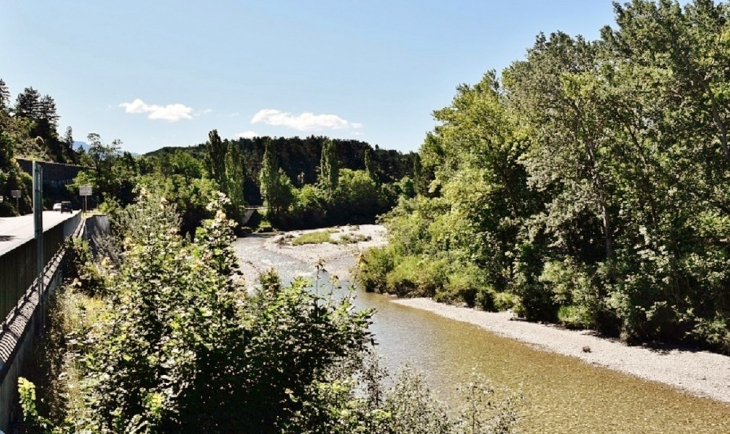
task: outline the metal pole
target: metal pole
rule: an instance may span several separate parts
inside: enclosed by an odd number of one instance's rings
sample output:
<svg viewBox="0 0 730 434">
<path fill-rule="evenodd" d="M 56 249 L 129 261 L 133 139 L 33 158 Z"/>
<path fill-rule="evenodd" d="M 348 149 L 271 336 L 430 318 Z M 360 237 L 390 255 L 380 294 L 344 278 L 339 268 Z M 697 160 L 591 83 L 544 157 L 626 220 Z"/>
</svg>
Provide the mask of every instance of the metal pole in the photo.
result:
<svg viewBox="0 0 730 434">
<path fill-rule="evenodd" d="M 45 265 L 43 239 L 43 221 L 42 217 L 43 213 L 42 196 L 42 168 L 37 162 L 33 162 L 33 204 L 34 224 L 36 243 L 36 261 L 37 283 L 39 314 L 39 320 L 42 328 L 43 320 L 43 305 L 44 283 L 44 269 Z"/>
</svg>

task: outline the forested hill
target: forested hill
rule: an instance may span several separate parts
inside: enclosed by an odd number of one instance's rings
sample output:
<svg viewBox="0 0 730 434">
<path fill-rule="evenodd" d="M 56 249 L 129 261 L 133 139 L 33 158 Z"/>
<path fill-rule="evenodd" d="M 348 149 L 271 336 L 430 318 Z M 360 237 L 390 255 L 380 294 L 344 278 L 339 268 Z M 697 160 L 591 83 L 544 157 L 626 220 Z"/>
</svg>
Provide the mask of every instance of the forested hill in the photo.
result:
<svg viewBox="0 0 730 434">
<path fill-rule="evenodd" d="M 223 139 L 224 148 L 230 143 L 238 145 L 242 152 L 247 181 L 245 191 L 246 203 L 257 204 L 262 203 L 258 185 L 266 143 L 270 143 L 276 157 L 278 166 L 284 171 L 295 187 L 300 188 L 308 184 L 317 183 L 323 145 L 328 139 L 334 143 L 335 154 L 341 168 L 353 170 L 366 170 L 366 154 L 369 153 L 373 166 L 372 170 L 380 183 L 390 183 L 398 181 L 407 176 L 412 177 L 418 155 L 412 152 L 404 154 L 398 151 L 381 149 L 378 145 L 372 146 L 366 142 L 355 140 L 329 139 L 323 136 L 310 136 L 305 138 L 295 137 L 286 138 L 282 137 L 276 138 L 265 137 L 243 138 L 235 140 Z M 187 153 L 200 161 L 205 160 L 207 153 L 205 143 L 189 147 L 165 147 L 147 154 L 144 156 L 165 159 L 179 152 Z"/>
<path fill-rule="evenodd" d="M 15 157 L 19 157 L 52 162 L 78 164 L 79 156 L 73 149 L 73 140 L 71 127 L 67 128 L 63 137 L 59 137 L 57 131 L 59 118 L 54 99 L 49 95 L 43 95 L 37 90 L 31 87 L 25 89 L 17 95 L 15 102 L 11 102 L 11 94 L 5 82 L 0 77 L 0 196 L 8 197 L 11 190 L 21 190 L 21 197 L 17 205 L 25 212 L 29 211 L 31 192 L 31 178 L 23 172 L 15 161 Z M 0 216 L 19 214 L 14 201 L 3 201 L 0 205 Z"/>
</svg>

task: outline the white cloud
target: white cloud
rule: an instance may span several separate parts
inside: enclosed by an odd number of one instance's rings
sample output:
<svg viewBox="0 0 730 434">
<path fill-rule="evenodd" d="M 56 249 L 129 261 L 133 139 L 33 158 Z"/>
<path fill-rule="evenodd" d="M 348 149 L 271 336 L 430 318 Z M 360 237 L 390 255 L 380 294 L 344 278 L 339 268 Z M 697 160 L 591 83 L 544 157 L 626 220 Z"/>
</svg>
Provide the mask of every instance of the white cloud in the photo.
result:
<svg viewBox="0 0 730 434">
<path fill-rule="evenodd" d="M 277 126 L 285 126 L 300 131 L 317 131 L 327 129 L 333 130 L 351 128 L 361 128 L 363 124 L 357 123 L 351 123 L 337 115 L 327 114 L 314 115 L 313 113 L 307 112 L 298 115 L 294 115 L 274 109 L 264 109 L 256 113 L 251 120 L 252 124 L 261 123 Z"/>
<path fill-rule="evenodd" d="M 255 132 L 250 130 L 248 130 L 237 134 L 236 135 L 237 138 L 253 138 L 259 135 Z"/>
<path fill-rule="evenodd" d="M 169 104 L 164 106 L 156 105 L 151 105 L 144 103 L 141 99 L 137 98 L 132 102 L 119 104 L 119 106 L 124 108 L 126 113 L 147 113 L 148 119 L 159 120 L 166 120 L 171 122 L 175 122 L 184 119 L 193 119 L 192 113 L 193 109 L 182 104 Z"/>
</svg>

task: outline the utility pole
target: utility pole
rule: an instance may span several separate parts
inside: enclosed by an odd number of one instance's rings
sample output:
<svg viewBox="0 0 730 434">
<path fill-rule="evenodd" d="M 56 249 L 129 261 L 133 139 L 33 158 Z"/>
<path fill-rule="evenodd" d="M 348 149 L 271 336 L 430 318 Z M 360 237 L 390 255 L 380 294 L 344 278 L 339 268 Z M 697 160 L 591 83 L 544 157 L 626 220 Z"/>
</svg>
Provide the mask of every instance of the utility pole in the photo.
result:
<svg viewBox="0 0 730 434">
<path fill-rule="evenodd" d="M 44 256 L 43 235 L 43 197 L 42 193 L 43 179 L 42 168 L 38 162 L 33 162 L 33 204 L 34 224 L 36 243 L 36 260 L 37 282 L 38 301 L 39 311 L 39 320 L 42 328 L 43 323 L 44 270 L 45 266 Z"/>
</svg>

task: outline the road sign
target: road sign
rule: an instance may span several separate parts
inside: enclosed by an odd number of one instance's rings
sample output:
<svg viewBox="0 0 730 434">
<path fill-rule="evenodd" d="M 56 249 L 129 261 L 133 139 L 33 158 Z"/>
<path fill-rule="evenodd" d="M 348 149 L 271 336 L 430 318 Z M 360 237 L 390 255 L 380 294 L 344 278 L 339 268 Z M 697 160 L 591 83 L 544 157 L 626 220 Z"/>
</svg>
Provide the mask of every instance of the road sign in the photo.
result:
<svg viewBox="0 0 730 434">
<path fill-rule="evenodd" d="M 83 186 L 79 186 L 79 195 L 82 196 L 91 196 L 92 194 L 92 186 L 88 185 L 81 185 Z"/>
<path fill-rule="evenodd" d="M 16 199 L 20 197 L 21 197 L 21 190 L 11 190 L 11 197 Z"/>
</svg>

